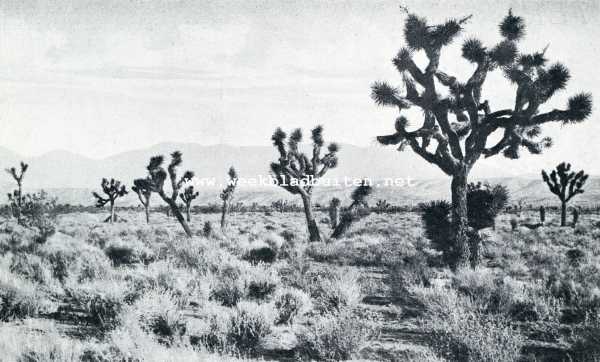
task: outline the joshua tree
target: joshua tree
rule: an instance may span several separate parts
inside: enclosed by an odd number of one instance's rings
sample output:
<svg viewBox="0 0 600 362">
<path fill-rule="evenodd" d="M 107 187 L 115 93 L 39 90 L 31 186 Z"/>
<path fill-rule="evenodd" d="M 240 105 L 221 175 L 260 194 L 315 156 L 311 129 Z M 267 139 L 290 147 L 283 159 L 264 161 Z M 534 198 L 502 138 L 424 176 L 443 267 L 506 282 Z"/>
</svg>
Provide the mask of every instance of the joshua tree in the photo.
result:
<svg viewBox="0 0 600 362">
<path fill-rule="evenodd" d="M 182 164 L 182 155 L 180 151 L 176 151 L 171 154 L 171 161 L 168 166 L 166 172 L 163 166 L 164 158 L 162 155 L 151 157 L 149 164 L 147 167 L 149 174 L 148 181 L 150 190 L 158 194 L 169 207 L 171 211 L 183 228 L 188 237 L 192 237 L 192 233 L 177 204 L 177 196 L 182 186 L 187 182 L 191 181 L 194 175 L 192 171 L 185 171 L 181 178 L 177 180 L 177 168 Z M 164 185 L 168 175 L 171 185 L 171 193 L 169 196 L 164 189 Z"/>
<path fill-rule="evenodd" d="M 375 208 L 377 211 L 377 213 L 381 213 L 385 212 L 391 208 L 391 206 L 386 199 L 379 199 L 376 203 Z"/>
<path fill-rule="evenodd" d="M 103 221 L 112 223 L 116 221 L 117 217 L 115 213 L 115 208 L 114 208 L 116 199 L 122 197 L 128 193 L 125 186 L 121 184 L 121 182 L 112 178 L 109 180 L 103 177 L 101 184 L 102 192 L 107 196 L 104 197 L 95 192 L 92 193 L 96 200 L 96 207 L 102 208 L 108 203 L 110 207 L 110 214 L 108 218 Z"/>
<path fill-rule="evenodd" d="M 147 223 L 150 224 L 150 217 L 149 219 L 150 211 L 149 209 L 150 205 L 151 192 L 150 185 L 150 180 L 147 178 L 143 179 L 135 179 L 134 184 L 131 188 L 138 196 L 139 199 L 145 210 L 145 214 Z"/>
<path fill-rule="evenodd" d="M 321 241 L 320 233 L 312 211 L 312 193 L 315 182 L 329 170 L 337 166 L 337 160 L 338 144 L 330 143 L 325 154 L 321 154 L 324 143 L 322 126 L 317 126 L 312 131 L 311 137 L 313 142 L 312 153 L 310 157 L 299 150 L 299 144 L 302 140 L 302 129 L 295 129 L 290 135 L 287 141 L 287 148 L 285 142 L 287 137 L 286 133 L 279 128 L 273 133 L 272 140 L 274 145 L 278 151 L 280 156 L 278 162 L 271 163 L 271 169 L 277 184 L 292 194 L 298 194 L 302 198 L 308 229 L 309 241 Z"/>
<path fill-rule="evenodd" d="M 22 186 L 23 178 L 28 168 L 28 164 L 21 161 L 20 164 L 20 171 L 17 171 L 16 167 L 7 168 L 6 172 L 10 174 L 13 178 L 17 184 L 17 189 L 8 194 L 8 198 L 11 205 L 13 216 L 17 218 L 18 223 L 22 222 L 21 221 L 21 212 L 23 204 L 23 199 Z"/>
<path fill-rule="evenodd" d="M 228 172 L 229 179 L 227 187 L 221 192 L 220 197 L 223 202 L 222 207 L 221 224 L 221 229 L 225 229 L 226 225 L 226 215 L 229 210 L 231 202 L 233 199 L 235 189 L 237 185 L 238 177 L 236 171 L 232 165 Z"/>
<path fill-rule="evenodd" d="M 578 222 L 579 216 L 580 213 L 578 208 L 573 208 L 572 213 L 572 227 L 575 228 Z"/>
<path fill-rule="evenodd" d="M 181 193 L 179 195 L 182 201 L 184 202 L 184 206 L 186 214 L 186 218 L 187 222 L 191 222 L 191 217 L 190 213 L 191 209 L 191 204 L 195 198 L 196 199 L 199 195 L 199 192 L 195 192 L 194 187 L 193 185 L 188 185 L 190 186 L 185 187 L 184 191 Z"/>
<path fill-rule="evenodd" d="M 578 123 L 588 118 L 592 110 L 592 99 L 589 93 L 581 93 L 570 98 L 566 109 L 542 110 L 542 106 L 558 91 L 565 87 L 569 78 L 569 70 L 559 62 L 548 66 L 544 50 L 532 54 L 518 53 L 517 44 L 525 35 L 524 19 L 509 12 L 499 25 L 501 41 L 492 47 L 485 47 L 480 40 L 473 38 L 466 40 L 462 47 L 462 56 L 476 68 L 467 80 L 461 80 L 444 72 L 440 60 L 441 50 L 454 40 L 470 17 L 451 19 L 440 25 L 428 25 L 426 20 L 413 14 L 408 14 L 404 28 L 406 47 L 400 50 L 392 62 L 403 77 L 404 91 L 383 82 L 375 82 L 372 87 L 372 97 L 378 105 L 397 107 L 401 113 L 412 105 L 419 108 L 423 116 L 423 122 L 411 121 L 403 114 L 396 119 L 394 133 L 377 138 L 382 145 L 396 145 L 400 151 L 408 146 L 423 159 L 437 166 L 451 179 L 453 238 L 461 253 L 456 266 L 465 264 L 469 258 L 468 238 L 467 195 L 468 175 L 480 156 L 491 157 L 502 153 L 506 158 L 518 159 L 521 147 L 534 154 L 541 153 L 544 148 L 551 145 L 551 138 L 545 137 L 540 139 L 542 125 L 549 123 Z M 492 109 L 498 103 L 495 98 L 485 99 L 482 93 L 487 74 L 499 69 L 515 87 L 514 107 L 503 109 Z M 413 60 L 413 53 L 421 51 L 429 62 L 423 70 Z M 497 131 L 503 134 L 498 141 L 488 146 L 488 138 Z M 441 93 L 441 88 L 445 88 L 448 92 Z M 419 126 L 412 129 L 411 124 Z"/>
<path fill-rule="evenodd" d="M 542 204 L 539 209 L 540 221 L 541 225 L 544 225 L 545 221 L 545 218 L 546 212 L 545 208 Z"/>
<path fill-rule="evenodd" d="M 351 193 L 352 204 L 344 211 L 340 221 L 332 233 L 331 237 L 337 239 L 341 237 L 350 227 L 353 222 L 366 215 L 369 211 L 368 205 L 366 198 L 372 193 L 372 188 L 366 180 L 362 180 L 364 181 Z"/>
<path fill-rule="evenodd" d="M 571 164 L 569 163 L 562 162 L 548 175 L 545 170 L 542 170 L 542 176 L 544 181 L 548 186 L 551 192 L 558 196 L 561 202 L 561 226 L 566 226 L 566 217 L 567 203 L 575 196 L 584 192 L 583 187 L 589 176 L 582 170 L 578 172 L 571 171 Z"/>
<path fill-rule="evenodd" d="M 339 217 L 341 201 L 337 198 L 335 197 L 331 199 L 328 210 L 330 219 L 330 225 L 333 230 L 335 230 L 335 229 L 339 223 Z"/>
</svg>

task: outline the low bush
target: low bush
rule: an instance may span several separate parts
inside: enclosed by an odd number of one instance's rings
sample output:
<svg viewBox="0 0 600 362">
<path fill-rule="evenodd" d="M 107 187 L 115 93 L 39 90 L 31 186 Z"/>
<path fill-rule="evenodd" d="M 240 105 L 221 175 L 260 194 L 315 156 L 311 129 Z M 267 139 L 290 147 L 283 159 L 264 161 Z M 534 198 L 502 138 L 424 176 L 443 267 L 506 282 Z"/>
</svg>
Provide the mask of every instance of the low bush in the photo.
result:
<svg viewBox="0 0 600 362">
<path fill-rule="evenodd" d="M 325 360 L 330 361 L 349 360 L 357 356 L 357 354 L 366 344 L 373 334 L 373 330 L 364 322 L 349 313 L 343 313 L 338 315 L 327 315 L 319 317 L 316 321 L 308 326 L 299 328 L 297 334 L 299 342 L 299 350 L 300 354 L 312 360 Z"/>
<path fill-rule="evenodd" d="M 294 288 L 287 288 L 278 291 L 274 298 L 274 303 L 277 313 L 275 324 L 292 324 L 297 317 L 301 317 L 309 312 L 312 308 L 312 302 L 309 296 L 302 291 Z"/>
</svg>

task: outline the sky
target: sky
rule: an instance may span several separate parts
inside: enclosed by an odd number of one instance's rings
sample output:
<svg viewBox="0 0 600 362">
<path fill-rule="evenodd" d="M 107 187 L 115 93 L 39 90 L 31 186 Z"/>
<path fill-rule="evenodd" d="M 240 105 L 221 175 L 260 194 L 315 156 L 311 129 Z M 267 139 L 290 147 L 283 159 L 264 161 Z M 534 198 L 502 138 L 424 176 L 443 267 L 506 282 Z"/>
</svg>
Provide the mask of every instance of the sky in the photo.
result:
<svg viewBox="0 0 600 362">
<path fill-rule="evenodd" d="M 375 144 L 375 136 L 392 132 L 397 110 L 377 107 L 369 97 L 371 83 L 381 79 L 400 84 L 401 78 L 390 61 L 402 45 L 403 5 L 436 23 L 455 16 L 473 15 L 461 37 L 442 54 L 442 69 L 465 78 L 473 68 L 459 56 L 461 40 L 474 35 L 492 47 L 499 39 L 498 24 L 509 8 L 526 19 L 527 34 L 522 46 L 528 53 L 548 46 L 547 58 L 567 64 L 573 76 L 568 87 L 549 102 L 545 109 L 562 108 L 569 96 L 584 90 L 600 95 L 599 74 L 600 5 L 597 1 L 421 0 L 403 1 L 253 1 L 143 0 L 3 0 L 0 6 L 0 145 L 30 157 L 59 149 L 98 158 L 163 142 L 193 142 L 203 144 L 268 145 L 271 133 L 277 125 L 287 129 L 324 124 L 326 139 L 363 146 Z M 547 134 L 555 137 L 555 147 L 539 158 L 529 158 L 530 164 L 566 159 L 593 165 L 600 150 L 600 123 L 595 106 L 593 116 L 584 124 L 566 127 L 546 126 Z M 512 105 L 514 90 L 498 73 L 489 77 L 483 96 L 496 108 Z"/>
</svg>

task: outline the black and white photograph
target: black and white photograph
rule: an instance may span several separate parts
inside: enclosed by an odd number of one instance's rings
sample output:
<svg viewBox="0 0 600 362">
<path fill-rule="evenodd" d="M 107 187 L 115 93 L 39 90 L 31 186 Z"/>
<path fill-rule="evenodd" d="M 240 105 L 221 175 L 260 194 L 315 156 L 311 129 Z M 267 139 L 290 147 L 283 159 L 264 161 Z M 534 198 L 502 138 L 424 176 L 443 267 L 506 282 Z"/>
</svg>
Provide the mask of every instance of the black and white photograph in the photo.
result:
<svg viewBox="0 0 600 362">
<path fill-rule="evenodd" d="M 524 362 L 600 362 L 600 116 L 594 102 L 600 93 L 600 0 L 0 0 L 0 362 L 251 362 L 255 361 Z"/>
</svg>

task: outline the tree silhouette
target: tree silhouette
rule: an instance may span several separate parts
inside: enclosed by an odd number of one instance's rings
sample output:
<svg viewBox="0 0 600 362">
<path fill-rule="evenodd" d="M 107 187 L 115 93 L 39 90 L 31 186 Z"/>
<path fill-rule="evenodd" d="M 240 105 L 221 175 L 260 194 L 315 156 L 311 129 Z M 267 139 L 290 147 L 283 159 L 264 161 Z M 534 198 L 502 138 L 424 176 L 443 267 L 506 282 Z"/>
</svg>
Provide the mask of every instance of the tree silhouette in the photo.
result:
<svg viewBox="0 0 600 362">
<path fill-rule="evenodd" d="M 562 162 L 548 175 L 545 170 L 542 170 L 542 176 L 544 181 L 548 186 L 551 192 L 558 196 L 561 202 L 561 226 L 566 226 L 566 215 L 567 203 L 575 196 L 584 192 L 583 187 L 589 176 L 582 170 L 578 172 L 571 171 L 571 164 L 569 163 Z"/>
<path fill-rule="evenodd" d="M 229 211 L 230 205 L 233 198 L 235 189 L 237 185 L 238 180 L 238 176 L 236 170 L 232 165 L 228 172 L 229 179 L 228 184 L 225 189 L 221 192 L 220 197 L 223 202 L 222 209 L 221 221 L 220 226 L 221 224 L 221 229 L 225 229 L 226 225 L 226 215 Z"/>
<path fill-rule="evenodd" d="M 194 176 L 193 172 L 189 171 L 185 171 L 181 178 L 177 178 L 177 168 L 182 164 L 182 155 L 180 151 L 176 151 L 171 154 L 171 159 L 166 171 L 163 167 L 164 159 L 162 155 L 151 157 L 149 164 L 147 167 L 149 173 L 148 182 L 148 186 L 151 191 L 157 193 L 169 207 L 171 211 L 183 228 L 188 237 L 192 237 L 192 233 L 177 204 L 177 197 L 182 186 L 191 180 Z M 169 176 L 171 191 L 170 196 L 164 189 L 164 184 Z"/>
<path fill-rule="evenodd" d="M 125 186 L 121 184 L 121 182 L 112 178 L 109 180 L 103 177 L 101 184 L 102 191 L 106 196 L 105 198 L 96 192 L 91 192 L 96 199 L 96 207 L 102 208 L 108 203 L 110 207 L 110 216 L 104 221 L 112 223 L 116 221 L 117 217 L 115 213 L 115 203 L 116 199 L 122 197 L 128 193 Z"/>
<path fill-rule="evenodd" d="M 278 185 L 292 194 L 301 196 L 307 223 L 310 241 L 321 241 L 320 233 L 312 211 L 312 192 L 316 181 L 323 176 L 328 170 L 337 167 L 337 153 L 339 148 L 337 144 L 331 142 L 327 148 L 328 152 L 322 155 L 322 150 L 324 143 L 322 126 L 317 126 L 312 131 L 311 137 L 313 142 L 312 153 L 310 157 L 299 150 L 299 145 L 302 140 L 302 129 L 295 129 L 288 138 L 286 133 L 278 127 L 271 138 L 280 156 L 278 162 L 271 163 L 271 170 Z M 287 147 L 285 143 L 287 137 Z"/>
<path fill-rule="evenodd" d="M 143 179 L 134 179 L 134 184 L 131 188 L 138 196 L 140 203 L 144 206 L 146 220 L 149 225 L 150 222 L 150 202 L 151 196 L 152 190 L 151 192 L 150 183 L 152 181 L 147 178 Z"/>
<path fill-rule="evenodd" d="M 187 185 L 189 186 L 185 187 L 183 192 L 179 195 L 181 200 L 185 203 L 184 204 L 186 214 L 186 218 L 187 222 L 191 222 L 191 217 L 190 213 L 191 209 L 191 204 L 195 198 L 196 199 L 199 195 L 199 192 L 196 192 L 193 185 Z"/>
<path fill-rule="evenodd" d="M 22 188 L 23 180 L 25 174 L 29 166 L 21 160 L 20 165 L 20 169 L 21 170 L 17 171 L 16 167 L 7 168 L 6 172 L 10 174 L 17 184 L 17 189 L 13 190 L 13 192 L 8 194 L 9 202 L 11 206 L 13 216 L 17 218 L 17 222 L 21 224 L 21 219 L 22 209 L 24 201 L 24 196 L 22 192 Z"/>
<path fill-rule="evenodd" d="M 553 142 L 547 137 L 541 138 L 541 126 L 553 122 L 565 124 L 579 123 L 589 117 L 592 109 L 592 96 L 586 92 L 570 97 L 566 108 L 544 111 L 540 108 L 558 91 L 565 88 L 570 77 L 568 69 L 561 63 L 547 64 L 544 50 L 530 54 L 519 53 L 517 44 L 525 35 L 524 19 L 509 12 L 499 25 L 502 40 L 490 48 L 485 47 L 480 40 L 473 38 L 467 39 L 462 45 L 462 56 L 476 68 L 465 82 L 443 71 L 440 62 L 441 50 L 454 40 L 470 17 L 449 20 L 440 25 L 429 25 L 426 20 L 413 14 L 408 14 L 404 27 L 405 48 L 401 49 L 392 62 L 403 77 L 404 91 L 383 82 L 375 82 L 372 87 L 372 97 L 378 105 L 397 107 L 401 113 L 412 106 L 419 108 L 424 118 L 415 129 L 403 114 L 396 119 L 394 133 L 377 138 L 382 145 L 396 145 L 400 151 L 408 147 L 426 161 L 435 165 L 451 178 L 453 238 L 461 251 L 456 266 L 466 264 L 469 258 L 468 236 L 467 197 L 468 174 L 480 156 L 489 157 L 502 153 L 506 158 L 515 159 L 519 157 L 521 147 L 534 154 L 540 153 Z M 515 87 L 514 107 L 510 108 L 493 110 L 495 98 L 483 99 L 483 88 L 487 75 L 494 70 L 500 70 Z M 429 63 L 422 70 L 413 59 L 414 52 L 423 52 Z M 488 138 L 497 132 L 502 134 L 499 140 L 488 146 Z"/>
</svg>

